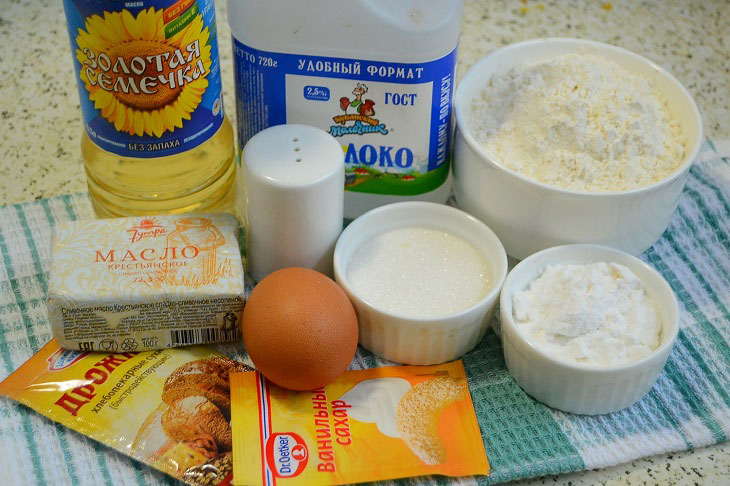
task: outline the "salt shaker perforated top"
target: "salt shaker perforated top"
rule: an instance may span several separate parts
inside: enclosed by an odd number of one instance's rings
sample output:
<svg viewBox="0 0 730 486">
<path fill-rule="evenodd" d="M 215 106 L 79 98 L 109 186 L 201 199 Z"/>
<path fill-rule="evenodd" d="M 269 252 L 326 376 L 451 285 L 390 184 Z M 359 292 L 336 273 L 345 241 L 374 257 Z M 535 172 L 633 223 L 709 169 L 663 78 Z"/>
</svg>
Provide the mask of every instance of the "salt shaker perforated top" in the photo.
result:
<svg viewBox="0 0 730 486">
<path fill-rule="evenodd" d="M 294 266 L 310 268 L 332 276 L 332 261 L 334 246 L 343 226 L 344 177 L 344 153 L 338 142 L 323 130 L 306 125 L 286 124 L 268 128 L 258 133 L 245 146 L 241 154 L 244 182 L 244 214 L 246 229 L 247 254 L 253 278 L 258 281 L 277 269 Z"/>
</svg>

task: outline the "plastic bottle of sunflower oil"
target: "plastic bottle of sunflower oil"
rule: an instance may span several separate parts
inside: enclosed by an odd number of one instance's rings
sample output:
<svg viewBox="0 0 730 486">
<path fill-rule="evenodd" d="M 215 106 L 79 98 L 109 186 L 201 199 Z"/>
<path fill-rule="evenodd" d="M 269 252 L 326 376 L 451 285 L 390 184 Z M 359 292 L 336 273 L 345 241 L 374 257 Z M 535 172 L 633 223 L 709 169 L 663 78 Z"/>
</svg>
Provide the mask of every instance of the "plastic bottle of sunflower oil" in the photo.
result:
<svg viewBox="0 0 730 486">
<path fill-rule="evenodd" d="M 455 70 L 463 0 L 228 0 L 228 19 L 232 30 L 236 86 L 239 149 L 257 132 L 272 125 L 294 123 L 313 125 L 327 131 L 339 141 L 345 153 L 345 216 L 351 218 L 379 205 L 412 199 L 445 202 L 449 193 L 451 109 L 455 84 Z"/>
<path fill-rule="evenodd" d="M 221 94 L 221 77 L 213 0 L 157 0 L 113 1 L 64 0 L 64 4 L 81 102 L 84 130 L 81 144 L 90 195 L 98 217 L 183 212 L 195 210 L 227 210 L 233 208 L 236 184 L 232 126 L 224 115 Z"/>
</svg>

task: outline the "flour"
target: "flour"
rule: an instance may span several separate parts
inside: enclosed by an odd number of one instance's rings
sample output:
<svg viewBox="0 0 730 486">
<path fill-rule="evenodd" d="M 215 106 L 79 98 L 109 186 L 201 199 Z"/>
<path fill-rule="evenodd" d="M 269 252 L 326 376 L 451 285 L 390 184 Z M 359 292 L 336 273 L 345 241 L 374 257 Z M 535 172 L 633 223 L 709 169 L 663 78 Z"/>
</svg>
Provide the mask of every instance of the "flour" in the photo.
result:
<svg viewBox="0 0 730 486">
<path fill-rule="evenodd" d="M 648 298 L 640 281 L 633 272 L 623 265 L 612 263 L 594 263 L 583 265 L 551 265 L 524 290 L 513 293 L 513 315 L 519 329 L 533 343 L 556 358 L 572 362 L 603 366 L 619 365 L 636 361 L 646 356 L 659 346 L 661 323 L 655 304 Z"/>
<path fill-rule="evenodd" d="M 505 74 L 493 76 L 479 97 L 472 102 L 470 123 L 477 139 L 499 163 L 526 176 L 547 184 L 578 191 L 603 192 L 628 190 L 652 184 L 667 177 L 682 164 L 684 153 L 684 142 L 679 123 L 668 114 L 666 102 L 648 79 L 628 71 L 616 63 L 593 54 L 569 54 L 531 65 L 519 65 Z"/>
</svg>

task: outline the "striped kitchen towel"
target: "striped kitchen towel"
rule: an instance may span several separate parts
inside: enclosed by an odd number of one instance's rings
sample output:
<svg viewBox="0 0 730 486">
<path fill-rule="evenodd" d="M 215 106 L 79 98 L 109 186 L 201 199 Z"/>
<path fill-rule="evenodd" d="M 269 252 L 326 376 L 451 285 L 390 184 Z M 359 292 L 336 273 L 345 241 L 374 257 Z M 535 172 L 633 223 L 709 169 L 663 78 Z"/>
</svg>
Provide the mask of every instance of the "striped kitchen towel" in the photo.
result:
<svg viewBox="0 0 730 486">
<path fill-rule="evenodd" d="M 665 235 L 641 257 L 663 274 L 680 300 L 681 322 L 679 337 L 659 380 L 646 397 L 627 410 L 602 416 L 580 416 L 555 411 L 531 399 L 518 387 L 505 368 L 499 338 L 490 330 L 480 345 L 464 357 L 470 388 L 492 470 L 490 477 L 477 480 L 480 485 L 535 476 L 602 467 L 660 453 L 694 448 L 727 440 L 730 435 L 730 231 L 730 159 L 721 157 L 710 141 L 706 141 L 691 171 L 678 208 Z M 93 217 L 86 194 L 78 194 L 0 208 L 0 378 L 6 377 L 51 338 L 45 306 L 51 228 L 58 221 Z M 15 484 L 134 485 L 175 484 L 170 478 L 64 428 L 4 398 L 0 402 L 0 440 L 4 447 L 0 456 L 0 471 Z M 351 367 L 356 368 L 390 365 L 360 348 Z M 234 346 L 220 348 L 239 359 Z M 450 480 L 459 483 L 475 483 L 473 478 Z M 432 482 L 442 484 L 449 481 L 435 477 Z"/>
</svg>

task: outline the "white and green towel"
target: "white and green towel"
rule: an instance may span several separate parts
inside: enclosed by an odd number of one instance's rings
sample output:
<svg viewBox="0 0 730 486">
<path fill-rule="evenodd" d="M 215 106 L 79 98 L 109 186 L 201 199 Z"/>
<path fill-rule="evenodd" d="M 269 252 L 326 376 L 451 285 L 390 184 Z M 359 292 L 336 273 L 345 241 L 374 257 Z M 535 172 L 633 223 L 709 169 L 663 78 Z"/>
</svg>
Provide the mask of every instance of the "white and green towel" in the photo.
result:
<svg viewBox="0 0 730 486">
<path fill-rule="evenodd" d="M 710 141 L 705 142 L 693 166 L 678 209 L 663 237 L 641 256 L 667 279 L 680 301 L 681 331 L 663 373 L 648 395 L 632 407 L 613 414 L 591 417 L 560 413 L 533 400 L 518 387 L 506 370 L 498 337 L 490 330 L 479 347 L 464 357 L 470 388 L 493 473 L 477 482 L 487 484 L 535 476 L 603 467 L 665 452 L 690 449 L 728 440 L 730 429 L 730 159 L 721 157 Z M 93 217 L 85 193 L 0 208 L 0 379 L 10 374 L 51 338 L 45 307 L 51 226 L 58 221 Z M 132 485 L 175 484 L 174 480 L 3 398 L 0 402 L 0 475 L 16 484 Z M 360 348 L 352 366 L 358 368 L 388 364 Z M 445 478 L 433 478 L 433 483 L 448 483 Z"/>
</svg>

